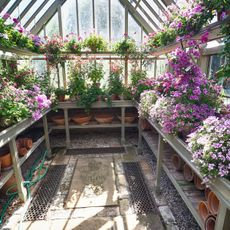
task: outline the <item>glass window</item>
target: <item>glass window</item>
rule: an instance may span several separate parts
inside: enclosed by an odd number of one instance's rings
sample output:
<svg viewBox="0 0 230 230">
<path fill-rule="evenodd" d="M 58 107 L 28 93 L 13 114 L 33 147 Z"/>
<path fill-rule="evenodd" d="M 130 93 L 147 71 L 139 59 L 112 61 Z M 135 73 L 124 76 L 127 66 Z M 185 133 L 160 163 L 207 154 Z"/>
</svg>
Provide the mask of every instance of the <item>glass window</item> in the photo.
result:
<svg viewBox="0 0 230 230">
<path fill-rule="evenodd" d="M 1 15 L 4 15 L 6 12 L 7 14 L 7 12 L 16 1 L 17 0 L 10 0 L 3 10 L 2 9 Z M 0 10 L 1 10 L 1 9 L 0 8 Z"/>
<path fill-rule="evenodd" d="M 56 13 L 46 25 L 45 30 L 46 28 L 46 36 L 51 37 L 54 35 L 58 35 L 59 33 L 58 18 L 58 14 Z"/>
<path fill-rule="evenodd" d="M 73 33 L 77 34 L 77 26 L 76 9 L 76 0 L 67 0 L 62 6 L 61 8 L 62 18 L 63 36 L 65 36 L 68 34 Z"/>
<path fill-rule="evenodd" d="M 164 73 L 166 70 L 166 61 L 164 60 L 157 60 L 156 67 L 156 78 L 160 75 Z"/>
<path fill-rule="evenodd" d="M 32 64 L 35 71 L 38 75 L 43 75 L 46 71 L 46 64 L 47 64 L 45 60 L 32 60 Z"/>
<path fill-rule="evenodd" d="M 14 19 L 14 16 L 16 18 L 20 17 L 19 16 L 27 6 L 30 2 L 32 0 L 22 0 L 21 2 L 15 9 L 12 13 L 11 15 Z"/>
<path fill-rule="evenodd" d="M 95 14 L 96 28 L 96 32 L 101 35 L 108 40 L 109 40 L 109 12 L 109 1 L 107 0 L 96 0 L 95 3 Z"/>
<path fill-rule="evenodd" d="M 114 42 L 121 39 L 123 37 L 125 30 L 125 10 L 124 8 L 118 0 L 111 0 L 111 40 Z"/>
<path fill-rule="evenodd" d="M 138 45 L 142 44 L 141 43 L 141 28 L 130 14 L 128 16 L 128 34 L 131 38 L 135 39 Z"/>
<path fill-rule="evenodd" d="M 79 25 L 80 35 L 82 36 L 88 34 L 93 31 L 93 23 L 92 6 L 92 0 L 78 0 L 79 19 Z"/>
<path fill-rule="evenodd" d="M 220 69 L 221 65 L 223 65 L 225 61 L 225 58 L 223 56 L 217 55 L 212 55 L 210 58 L 209 73 L 209 78 L 213 79 L 214 77 L 215 79 L 215 73 Z"/>
</svg>

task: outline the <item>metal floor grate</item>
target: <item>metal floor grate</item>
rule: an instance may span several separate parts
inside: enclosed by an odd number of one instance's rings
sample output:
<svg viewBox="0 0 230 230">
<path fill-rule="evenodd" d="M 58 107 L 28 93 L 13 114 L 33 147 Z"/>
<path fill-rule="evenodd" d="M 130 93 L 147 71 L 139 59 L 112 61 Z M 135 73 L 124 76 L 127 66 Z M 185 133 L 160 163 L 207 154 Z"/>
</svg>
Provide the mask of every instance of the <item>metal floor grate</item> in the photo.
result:
<svg viewBox="0 0 230 230">
<path fill-rule="evenodd" d="M 62 178 L 65 171 L 66 165 L 56 165 L 54 166 L 50 166 L 50 167 L 39 188 L 29 207 L 24 220 L 26 221 L 45 220 L 49 208 L 52 202 L 52 200 L 56 193 Z"/>
<path fill-rule="evenodd" d="M 88 148 L 72 149 L 68 149 L 66 154 L 68 155 L 72 155 L 89 154 L 110 154 L 121 153 L 125 153 L 125 148 L 123 147 L 105 147 L 103 148 Z"/>
<path fill-rule="evenodd" d="M 125 173 L 125 176 L 129 186 L 130 193 L 131 203 L 134 209 L 137 214 L 141 214 L 156 213 L 157 211 L 148 189 L 144 181 L 144 179 L 138 162 L 122 162 Z"/>
</svg>

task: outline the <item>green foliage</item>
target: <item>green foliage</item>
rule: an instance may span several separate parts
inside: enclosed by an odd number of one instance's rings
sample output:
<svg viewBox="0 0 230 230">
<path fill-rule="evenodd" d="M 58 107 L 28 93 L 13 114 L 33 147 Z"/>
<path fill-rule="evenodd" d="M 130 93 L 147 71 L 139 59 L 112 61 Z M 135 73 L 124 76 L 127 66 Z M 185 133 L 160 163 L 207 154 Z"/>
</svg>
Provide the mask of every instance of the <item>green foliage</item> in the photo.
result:
<svg viewBox="0 0 230 230">
<path fill-rule="evenodd" d="M 110 95 L 114 94 L 115 95 L 121 95 L 123 92 L 123 86 L 122 81 L 120 75 L 115 73 L 111 73 L 111 75 L 109 77 L 109 83 L 108 88 Z"/>
<path fill-rule="evenodd" d="M 85 70 L 87 74 L 88 78 L 92 83 L 94 85 L 98 84 L 103 77 L 104 75 L 103 65 L 102 64 L 95 61 L 96 62 L 92 62 L 88 63 L 85 67 Z"/>
<path fill-rule="evenodd" d="M 67 90 L 62 87 L 58 88 L 56 88 L 55 91 L 55 95 L 58 96 L 62 96 L 67 94 Z"/>
<path fill-rule="evenodd" d="M 79 54 L 81 51 L 83 45 L 81 41 L 80 40 L 73 39 L 69 40 L 66 44 L 65 42 L 65 50 L 75 54 Z"/>
<path fill-rule="evenodd" d="M 131 37 L 125 36 L 126 37 L 122 40 L 114 44 L 114 49 L 113 47 L 114 52 L 115 52 L 121 55 L 126 55 L 131 53 L 135 53 L 137 50 L 136 44 L 134 39 L 129 38 Z"/>
<path fill-rule="evenodd" d="M 84 43 L 84 47 L 88 48 L 93 52 L 106 51 L 107 49 L 107 44 L 103 37 L 99 35 L 95 34 L 90 34 L 90 36 L 86 38 L 85 37 Z"/>
<path fill-rule="evenodd" d="M 139 80 L 145 80 L 147 76 L 147 72 L 145 70 L 137 69 L 132 69 L 131 72 L 131 84 L 132 86 L 136 86 L 138 84 Z"/>
</svg>

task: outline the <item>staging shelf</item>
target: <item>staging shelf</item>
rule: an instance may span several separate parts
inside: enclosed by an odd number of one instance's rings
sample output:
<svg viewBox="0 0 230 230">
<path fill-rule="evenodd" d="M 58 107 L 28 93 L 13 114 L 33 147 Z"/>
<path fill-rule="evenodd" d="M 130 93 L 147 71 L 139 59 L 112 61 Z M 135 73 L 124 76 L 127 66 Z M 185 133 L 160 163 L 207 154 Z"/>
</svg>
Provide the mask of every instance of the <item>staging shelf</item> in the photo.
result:
<svg viewBox="0 0 230 230">
<path fill-rule="evenodd" d="M 11 140 L 28 128 L 36 122 L 31 118 L 27 118 L 16 124 L 0 132 L 0 148 L 6 144 Z M 50 109 L 44 111 L 42 115 L 43 116 L 50 112 Z"/>
<path fill-rule="evenodd" d="M 201 228 L 203 229 L 204 225 L 199 215 L 197 210 L 199 201 L 205 200 L 203 192 L 197 190 L 194 185 L 193 183 L 185 181 L 182 173 L 175 170 L 172 165 L 171 158 L 172 155 L 170 149 L 166 149 L 164 153 L 162 166 L 165 172 L 182 198 L 185 203 L 196 220 Z M 154 154 L 157 159 L 158 145 L 158 136 L 157 134 L 153 134 L 152 131 L 144 131 L 142 135 L 144 139 L 147 143 L 151 150 Z"/>
<path fill-rule="evenodd" d="M 20 166 L 26 161 L 39 145 L 45 140 L 45 136 L 43 136 L 40 138 L 35 142 L 34 142 L 32 147 L 24 156 L 20 158 Z M 13 174 L 14 172 L 13 168 L 11 169 L 10 169 L 6 171 L 1 172 L 2 178 L 0 180 L 0 190 L 2 187 L 9 179 Z"/>
</svg>

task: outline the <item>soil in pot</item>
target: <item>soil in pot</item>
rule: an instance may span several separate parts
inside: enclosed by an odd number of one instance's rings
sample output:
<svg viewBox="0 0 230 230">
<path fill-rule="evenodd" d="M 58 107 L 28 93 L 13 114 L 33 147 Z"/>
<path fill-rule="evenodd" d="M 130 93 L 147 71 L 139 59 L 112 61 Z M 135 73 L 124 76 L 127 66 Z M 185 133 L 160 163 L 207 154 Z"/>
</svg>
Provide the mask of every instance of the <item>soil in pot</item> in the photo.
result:
<svg viewBox="0 0 230 230">
<path fill-rule="evenodd" d="M 90 121 L 92 117 L 92 115 L 86 114 L 78 114 L 74 116 L 70 119 L 75 123 L 81 125 L 85 125 L 89 124 Z"/>
<path fill-rule="evenodd" d="M 95 116 L 95 120 L 100 124 L 107 124 L 112 123 L 114 116 L 111 114 L 96 114 Z"/>
</svg>

